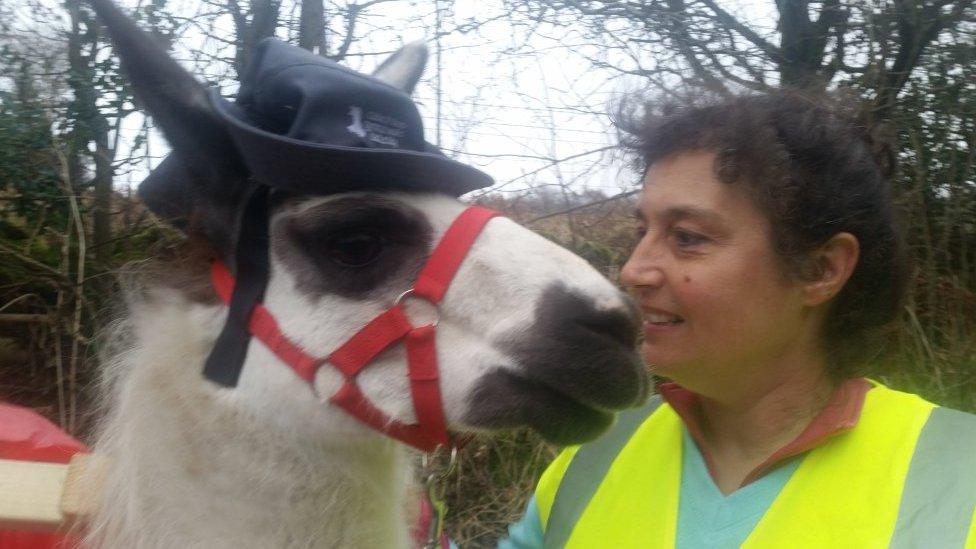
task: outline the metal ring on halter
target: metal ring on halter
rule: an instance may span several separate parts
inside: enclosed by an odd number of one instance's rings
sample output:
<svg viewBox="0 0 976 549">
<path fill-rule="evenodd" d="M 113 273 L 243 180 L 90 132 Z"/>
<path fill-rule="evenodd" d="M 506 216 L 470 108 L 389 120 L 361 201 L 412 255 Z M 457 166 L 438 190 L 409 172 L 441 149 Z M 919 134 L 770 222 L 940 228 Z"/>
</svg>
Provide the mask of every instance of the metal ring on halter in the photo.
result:
<svg viewBox="0 0 976 549">
<path fill-rule="evenodd" d="M 447 477 L 454 472 L 457 467 L 458 459 L 458 449 L 456 446 L 452 446 L 450 452 L 449 462 L 447 467 L 442 474 L 442 479 Z"/>
<path fill-rule="evenodd" d="M 412 288 L 403 292 L 396 297 L 393 305 L 394 307 L 402 304 L 405 299 L 413 294 L 414 290 Z M 433 321 L 425 324 L 433 327 L 437 327 L 439 323 L 439 309 L 435 304 L 428 302 L 428 303 L 433 310 L 435 317 Z M 424 301 L 428 301 L 426 299 L 418 298 Z"/>
<path fill-rule="evenodd" d="M 435 458 L 442 450 L 447 448 L 443 445 L 439 445 L 433 451 L 422 454 L 421 459 L 421 464 L 424 474 L 430 478 L 437 478 L 444 479 L 454 472 L 457 466 L 458 460 L 458 447 L 452 445 L 450 448 L 449 460 L 446 469 L 445 467 L 439 475 L 429 474 Z"/>
</svg>

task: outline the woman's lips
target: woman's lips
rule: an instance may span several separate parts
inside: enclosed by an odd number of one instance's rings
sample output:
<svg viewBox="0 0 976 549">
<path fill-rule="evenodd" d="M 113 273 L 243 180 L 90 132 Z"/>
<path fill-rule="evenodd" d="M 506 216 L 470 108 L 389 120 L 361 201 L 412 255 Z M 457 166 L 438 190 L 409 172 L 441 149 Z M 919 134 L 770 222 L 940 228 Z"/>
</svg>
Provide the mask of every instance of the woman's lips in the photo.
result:
<svg viewBox="0 0 976 549">
<path fill-rule="evenodd" d="M 664 324 L 680 322 L 682 321 L 681 316 L 657 312 L 647 312 L 644 316 L 644 321 L 655 324 Z"/>
<path fill-rule="evenodd" d="M 643 329 L 646 335 L 665 332 L 672 330 L 684 323 L 684 319 L 678 315 L 658 309 L 646 308 L 643 311 Z"/>
<path fill-rule="evenodd" d="M 658 324 L 647 322 L 643 323 L 643 329 L 645 336 L 666 333 L 670 331 L 674 331 L 682 325 L 683 321 L 680 322 L 663 324 Z"/>
</svg>

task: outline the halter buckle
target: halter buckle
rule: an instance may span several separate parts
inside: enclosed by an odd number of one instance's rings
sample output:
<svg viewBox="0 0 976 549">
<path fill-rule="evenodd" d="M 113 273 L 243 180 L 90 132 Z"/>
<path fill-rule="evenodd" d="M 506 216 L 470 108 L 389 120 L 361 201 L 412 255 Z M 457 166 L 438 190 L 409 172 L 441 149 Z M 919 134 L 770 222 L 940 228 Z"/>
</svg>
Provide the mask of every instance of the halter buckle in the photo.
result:
<svg viewBox="0 0 976 549">
<path fill-rule="evenodd" d="M 419 296 L 415 296 L 415 290 L 411 288 L 398 295 L 394 301 L 393 307 L 402 306 L 406 312 L 405 302 L 407 298 L 412 296 L 416 302 L 425 302 L 428 306 L 424 307 L 425 313 L 429 311 L 432 312 L 433 320 L 428 322 L 415 323 L 417 327 L 425 326 L 438 327 L 440 318 L 439 309 L 436 304 L 432 303 L 426 299 Z M 408 311 L 411 316 L 419 316 L 426 319 L 427 315 L 416 315 L 414 311 Z"/>
</svg>

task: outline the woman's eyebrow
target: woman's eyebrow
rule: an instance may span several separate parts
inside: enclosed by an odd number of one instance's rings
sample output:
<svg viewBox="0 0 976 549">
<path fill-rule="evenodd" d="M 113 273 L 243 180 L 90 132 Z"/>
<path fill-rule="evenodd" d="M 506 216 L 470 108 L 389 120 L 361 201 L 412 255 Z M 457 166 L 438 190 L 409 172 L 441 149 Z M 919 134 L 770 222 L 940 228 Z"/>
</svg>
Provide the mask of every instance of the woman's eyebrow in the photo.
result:
<svg viewBox="0 0 976 549">
<path fill-rule="evenodd" d="M 706 209 L 694 206 L 677 206 L 666 209 L 663 214 L 664 217 L 672 221 L 686 219 L 691 219 L 721 225 L 725 225 L 722 216 L 711 210 Z"/>
<path fill-rule="evenodd" d="M 691 205 L 683 205 L 681 206 L 674 206 L 666 209 L 660 214 L 660 218 L 670 223 L 686 219 L 694 220 L 709 224 L 720 229 L 725 229 L 727 224 L 721 215 L 711 210 Z M 648 216 L 639 208 L 635 208 L 630 214 L 638 223 L 648 223 Z M 658 214 L 652 211 L 652 217 L 657 218 Z"/>
</svg>

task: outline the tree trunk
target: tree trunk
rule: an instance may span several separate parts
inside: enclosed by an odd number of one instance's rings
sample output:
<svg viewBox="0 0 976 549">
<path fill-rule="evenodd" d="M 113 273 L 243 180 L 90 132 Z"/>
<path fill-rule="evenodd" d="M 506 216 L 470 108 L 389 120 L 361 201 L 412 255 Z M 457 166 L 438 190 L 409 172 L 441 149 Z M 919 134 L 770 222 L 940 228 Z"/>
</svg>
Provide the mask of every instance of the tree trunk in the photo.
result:
<svg viewBox="0 0 976 549">
<path fill-rule="evenodd" d="M 236 0 L 229 0 L 229 7 L 235 23 L 237 49 L 235 59 L 235 67 L 239 80 L 248 66 L 254 47 L 263 39 L 274 36 L 278 21 L 281 4 L 281 0 L 253 0 L 250 5 L 250 13 L 244 13 Z"/>
<path fill-rule="evenodd" d="M 93 237 L 94 255 L 100 269 L 107 267 L 111 256 L 112 247 L 108 244 L 112 238 L 111 218 L 112 206 L 113 182 L 114 176 L 112 163 L 114 152 L 108 146 L 108 131 L 104 120 L 100 115 L 96 115 L 99 120 L 95 138 L 96 147 L 95 156 L 94 200 L 93 207 Z"/>
<path fill-rule="evenodd" d="M 82 39 L 80 7 L 78 0 L 67 0 L 66 5 L 71 23 L 71 27 L 68 37 L 67 44 L 69 67 L 68 83 L 75 95 L 69 116 L 73 116 L 75 120 L 68 138 L 67 149 L 68 177 L 77 190 L 78 182 L 82 181 L 82 170 L 81 153 L 87 150 L 88 139 L 85 125 L 80 119 L 83 104 L 87 102 L 85 98 L 86 90 L 84 83 L 87 65 L 82 53 Z"/>
<path fill-rule="evenodd" d="M 108 144 L 108 122 L 98 108 L 95 84 L 96 72 L 90 57 L 84 53 L 85 47 L 93 47 L 97 40 L 96 23 L 82 12 L 78 0 L 71 0 L 66 3 L 71 20 L 71 30 L 68 39 L 68 52 L 70 73 L 69 82 L 74 94 L 72 109 L 74 116 L 74 126 L 71 140 L 69 166 L 69 177 L 75 185 L 75 193 L 81 192 L 79 185 L 84 179 L 80 177 L 82 155 L 89 154 L 88 143 L 95 142 L 94 163 L 92 218 L 92 241 L 96 260 L 104 266 L 110 256 L 110 248 L 107 244 L 111 239 L 111 203 L 113 176 L 112 160 L 114 155 Z"/>
<path fill-rule="evenodd" d="M 323 56 L 327 55 L 325 44 L 325 24 L 323 0 L 302 0 L 300 17 L 299 38 L 299 46 L 312 52 Z"/>
</svg>

